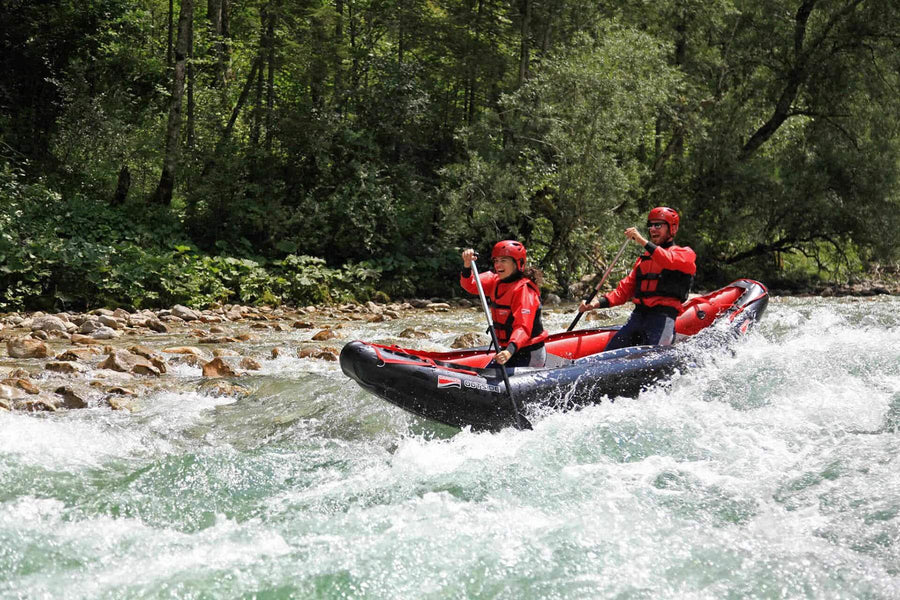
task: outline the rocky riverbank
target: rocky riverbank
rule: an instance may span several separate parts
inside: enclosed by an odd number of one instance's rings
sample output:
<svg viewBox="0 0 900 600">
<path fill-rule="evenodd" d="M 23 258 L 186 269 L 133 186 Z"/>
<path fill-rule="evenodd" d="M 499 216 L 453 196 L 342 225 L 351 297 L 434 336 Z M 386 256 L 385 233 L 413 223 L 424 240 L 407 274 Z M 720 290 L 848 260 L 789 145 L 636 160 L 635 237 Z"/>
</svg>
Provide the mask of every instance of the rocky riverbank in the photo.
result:
<svg viewBox="0 0 900 600">
<path fill-rule="evenodd" d="M 338 361 L 340 347 L 347 339 L 346 330 L 356 324 L 381 323 L 396 320 L 412 320 L 430 313 L 464 309 L 480 311 L 476 300 L 462 299 L 448 301 L 419 299 L 387 304 L 368 303 L 294 308 L 226 305 L 200 311 L 181 306 L 160 310 L 97 309 L 86 313 L 13 313 L 0 318 L 0 411 L 52 412 L 67 409 L 102 408 L 133 411 L 139 409 L 142 399 L 188 378 L 192 388 L 209 395 L 242 395 L 250 392 L 240 384 L 240 377 L 259 373 L 266 361 L 288 356 L 309 360 Z M 900 294 L 900 289 L 869 287 L 822 291 L 821 296 L 871 296 L 881 293 Z M 486 344 L 486 336 L 469 332 L 458 335 L 452 345 L 459 348 Z M 405 327 L 395 337 L 413 339 L 429 338 L 429 332 L 415 327 Z M 614 317 L 607 311 L 590 312 L 585 320 L 608 321 Z M 548 309 L 561 301 L 549 294 L 545 301 Z"/>
<path fill-rule="evenodd" d="M 466 299 L 451 303 L 416 300 L 400 303 L 294 308 L 254 307 L 231 305 L 200 311 L 181 306 L 155 311 L 138 311 L 98 309 L 87 313 L 54 313 L 9 314 L 0 318 L 0 343 L 6 352 L 0 358 L 0 411 L 49 411 L 102 407 L 118 410 L 136 410 L 136 399 L 166 386 L 171 371 L 185 365 L 202 373 L 199 388 L 210 395 L 241 394 L 240 377 L 261 370 L 263 362 L 288 354 L 301 358 L 329 361 L 338 361 L 340 332 L 349 322 L 381 323 L 421 313 L 446 311 L 472 306 Z M 290 344 L 260 344 L 261 336 L 283 331 Z M 409 338 L 424 337 L 426 333 L 410 327 L 398 335 Z M 475 342 L 460 335 L 460 345 Z"/>
</svg>

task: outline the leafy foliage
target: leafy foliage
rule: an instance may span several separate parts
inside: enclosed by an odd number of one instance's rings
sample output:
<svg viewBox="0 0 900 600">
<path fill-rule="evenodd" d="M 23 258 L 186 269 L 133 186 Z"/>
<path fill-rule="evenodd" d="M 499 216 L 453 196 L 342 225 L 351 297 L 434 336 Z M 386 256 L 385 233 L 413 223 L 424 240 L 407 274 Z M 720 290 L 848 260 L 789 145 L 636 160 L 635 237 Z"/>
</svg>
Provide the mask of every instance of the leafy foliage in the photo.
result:
<svg viewBox="0 0 900 600">
<path fill-rule="evenodd" d="M 176 302 L 198 306 L 219 302 L 328 302 L 389 296 L 454 294 L 461 247 L 489 248 L 496 239 L 519 237 L 558 292 L 605 264 L 628 225 L 639 225 L 651 205 L 673 205 L 684 217 L 679 239 L 699 251 L 700 284 L 713 285 L 739 275 L 775 280 L 818 278 L 847 279 L 873 266 L 900 261 L 894 237 L 900 226 L 900 54 L 896 35 L 900 14 L 897 2 L 769 0 L 480 1 L 312 0 L 195 3 L 175 193 L 169 207 L 150 204 L 163 159 L 172 74 L 168 22 L 178 23 L 178 5 L 158 0 L 34 3 L 15 0 L 1 4 L 0 83 L 0 308 L 96 304 L 164 305 Z"/>
</svg>

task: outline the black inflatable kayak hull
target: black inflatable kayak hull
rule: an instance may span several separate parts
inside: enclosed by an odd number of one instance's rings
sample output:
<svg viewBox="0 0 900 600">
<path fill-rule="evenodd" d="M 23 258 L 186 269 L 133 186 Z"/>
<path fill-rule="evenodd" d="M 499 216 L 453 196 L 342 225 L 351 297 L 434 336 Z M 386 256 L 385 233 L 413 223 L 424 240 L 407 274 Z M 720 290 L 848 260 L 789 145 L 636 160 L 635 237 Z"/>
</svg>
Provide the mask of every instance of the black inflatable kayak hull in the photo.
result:
<svg viewBox="0 0 900 600">
<path fill-rule="evenodd" d="M 676 371 L 690 368 L 696 363 L 697 351 L 710 346 L 719 347 L 745 332 L 764 312 L 768 299 L 765 287 L 751 280 L 740 280 L 709 295 L 693 299 L 677 322 L 678 342 L 671 346 L 643 346 L 603 352 L 602 348 L 619 328 L 615 327 L 558 333 L 547 340 L 548 366 L 540 369 L 520 368 L 508 370 L 512 392 L 527 414 L 534 407 L 568 409 L 622 396 L 635 397 L 642 390 L 668 378 Z M 470 427 L 474 430 L 497 430 L 514 424 L 515 418 L 501 373 L 494 367 L 484 367 L 493 353 L 481 348 L 451 352 L 429 352 L 355 341 L 344 345 L 339 361 L 343 372 L 369 392 L 414 414 L 456 427 Z M 719 322 L 703 344 L 697 333 Z"/>
</svg>

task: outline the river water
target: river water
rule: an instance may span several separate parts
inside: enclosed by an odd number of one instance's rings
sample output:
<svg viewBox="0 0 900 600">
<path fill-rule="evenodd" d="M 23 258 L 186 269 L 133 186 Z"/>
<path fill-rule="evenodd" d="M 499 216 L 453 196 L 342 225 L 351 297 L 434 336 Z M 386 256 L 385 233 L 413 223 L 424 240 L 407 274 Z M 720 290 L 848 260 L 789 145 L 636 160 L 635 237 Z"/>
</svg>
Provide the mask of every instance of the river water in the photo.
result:
<svg viewBox="0 0 900 600">
<path fill-rule="evenodd" d="M 730 352 L 717 355 L 699 369 L 679 375 L 667 387 L 577 411 L 535 416 L 533 431 L 462 432 L 416 418 L 368 394 L 342 375 L 336 363 L 287 357 L 264 361 L 262 374 L 240 378 L 250 395 L 214 397 L 199 390 L 199 370 L 183 366 L 169 387 L 141 399 L 141 410 L 131 414 L 99 407 L 40 415 L 0 412 L 0 598 L 511 598 L 872 598 L 900 597 L 900 297 L 859 299 L 773 298 L 761 323 Z M 341 329 L 344 339 L 380 340 L 445 350 L 458 334 L 483 329 L 483 317 L 471 309 Z M 311 333 L 292 331 L 254 342 L 259 353 L 307 339 Z M 575 313 L 559 308 L 546 317 L 551 330 L 564 329 Z M 412 324 L 430 332 L 429 339 L 410 341 L 395 337 Z"/>
</svg>

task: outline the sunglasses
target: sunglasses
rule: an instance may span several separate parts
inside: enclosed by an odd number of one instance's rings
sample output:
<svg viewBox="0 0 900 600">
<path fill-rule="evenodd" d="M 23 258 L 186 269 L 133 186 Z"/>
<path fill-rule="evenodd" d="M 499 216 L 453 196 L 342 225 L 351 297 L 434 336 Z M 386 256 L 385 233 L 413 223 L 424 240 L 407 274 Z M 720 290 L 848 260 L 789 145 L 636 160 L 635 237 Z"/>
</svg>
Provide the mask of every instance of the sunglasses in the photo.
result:
<svg viewBox="0 0 900 600">
<path fill-rule="evenodd" d="M 666 225 L 666 223 L 664 222 L 647 222 L 647 228 L 650 229 L 656 228 L 660 228 Z"/>
</svg>

